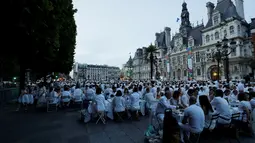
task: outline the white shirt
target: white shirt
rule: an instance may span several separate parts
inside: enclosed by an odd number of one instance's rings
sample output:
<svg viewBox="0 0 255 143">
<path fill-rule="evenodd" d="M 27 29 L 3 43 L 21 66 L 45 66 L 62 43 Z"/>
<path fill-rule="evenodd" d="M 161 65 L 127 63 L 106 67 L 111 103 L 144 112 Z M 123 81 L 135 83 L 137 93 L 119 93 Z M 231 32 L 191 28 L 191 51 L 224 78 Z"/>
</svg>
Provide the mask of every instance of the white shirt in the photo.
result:
<svg viewBox="0 0 255 143">
<path fill-rule="evenodd" d="M 230 108 L 227 101 L 224 99 L 220 97 L 214 97 L 214 98 L 211 102 L 211 104 L 216 110 L 220 115 L 220 117 L 223 117 L 221 118 L 219 118 L 218 121 L 219 123 L 226 124 L 231 122 L 231 119 L 230 121 L 232 114 L 231 116 Z M 225 118 L 225 120 L 223 119 L 222 118 Z"/>
<path fill-rule="evenodd" d="M 82 96 L 83 94 L 82 90 L 78 88 L 79 89 L 75 89 L 74 91 L 74 95 L 73 96 L 76 101 L 81 101 L 82 100 Z"/>
<path fill-rule="evenodd" d="M 255 107 L 255 98 L 252 98 L 250 101 L 250 103 L 253 110 Z"/>
<path fill-rule="evenodd" d="M 105 101 L 105 97 L 101 94 L 97 95 L 95 97 L 96 106 L 98 111 L 105 111 L 106 109 Z"/>
<path fill-rule="evenodd" d="M 246 107 L 249 111 L 252 111 L 251 105 L 249 101 L 241 101 L 238 107 L 240 111 L 244 112 L 245 110 Z M 242 113 L 240 119 L 243 119 L 244 122 L 248 121 L 247 120 L 247 115 L 243 116 L 243 115 Z"/>
<path fill-rule="evenodd" d="M 210 128 L 211 130 L 215 128 L 216 124 L 216 120 L 211 121 L 212 119 L 212 115 L 216 113 L 209 111 L 208 115 L 205 115 L 205 128 L 208 128 L 210 126 L 209 130 Z"/>
<path fill-rule="evenodd" d="M 139 101 L 140 101 L 139 96 L 139 94 L 137 92 L 133 92 L 135 93 L 132 93 L 130 97 L 131 101 L 131 108 L 138 109 L 140 108 Z"/>
<path fill-rule="evenodd" d="M 147 104 L 146 103 L 147 107 L 147 108 L 151 108 L 152 103 L 157 100 L 155 98 L 153 95 L 153 93 L 149 92 L 150 93 L 146 93 L 144 97 L 145 100 Z"/>
<path fill-rule="evenodd" d="M 188 123 L 192 129 L 193 131 L 198 132 L 202 132 L 204 127 L 205 122 L 205 118 L 204 113 L 201 107 L 194 104 L 188 107 L 184 110 L 184 116 L 187 117 L 189 122 Z"/>
<path fill-rule="evenodd" d="M 240 82 L 239 82 L 237 87 L 238 91 L 244 91 L 244 84 Z"/>
<path fill-rule="evenodd" d="M 63 91 L 62 94 L 63 99 L 61 100 L 64 102 L 69 102 L 71 97 L 71 95 L 69 91 Z"/>
<path fill-rule="evenodd" d="M 95 94 L 94 90 L 91 88 L 89 88 L 86 92 L 86 99 L 88 100 L 92 100 L 94 98 Z"/>
<path fill-rule="evenodd" d="M 186 106 L 187 108 L 189 105 L 189 97 L 185 94 L 181 96 L 181 104 Z"/>
<path fill-rule="evenodd" d="M 115 96 L 113 100 L 114 110 L 116 112 L 121 112 L 125 111 L 125 99 L 121 96 L 116 96 L 116 98 Z"/>
</svg>

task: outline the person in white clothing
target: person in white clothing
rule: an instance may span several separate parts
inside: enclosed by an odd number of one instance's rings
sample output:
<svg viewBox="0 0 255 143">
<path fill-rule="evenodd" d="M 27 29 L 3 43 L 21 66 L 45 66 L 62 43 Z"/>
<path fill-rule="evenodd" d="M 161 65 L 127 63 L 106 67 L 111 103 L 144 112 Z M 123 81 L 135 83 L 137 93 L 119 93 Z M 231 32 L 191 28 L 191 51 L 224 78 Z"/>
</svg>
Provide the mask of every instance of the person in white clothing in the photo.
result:
<svg viewBox="0 0 255 143">
<path fill-rule="evenodd" d="M 230 108 L 227 101 L 223 98 L 223 91 L 221 90 L 216 90 L 216 92 L 215 96 L 211 102 L 211 104 L 214 108 L 216 111 L 216 112 L 220 114 L 218 119 L 218 123 L 223 124 L 229 124 L 231 121 L 231 115 L 232 117 L 230 110 Z"/>
<path fill-rule="evenodd" d="M 138 117 L 139 113 L 138 115 L 138 111 L 140 108 L 140 103 L 139 105 L 140 101 L 140 96 L 138 92 L 138 88 L 136 87 L 134 87 L 133 92 L 130 97 L 131 103 L 131 108 L 130 108 L 132 116 L 136 116 L 136 119 L 139 120 Z"/>
<path fill-rule="evenodd" d="M 96 104 L 96 108 L 97 112 L 104 112 L 106 110 L 105 99 L 104 95 L 102 93 L 101 88 L 98 87 L 96 90 L 96 95 L 94 99 L 94 101 Z"/>
<path fill-rule="evenodd" d="M 203 109 L 205 117 L 205 128 L 211 130 L 215 128 L 216 124 L 216 120 L 213 120 L 212 122 L 212 116 L 215 114 L 213 109 L 207 96 L 205 95 L 201 95 L 203 96 L 199 96 L 199 104 L 202 109 Z"/>
<path fill-rule="evenodd" d="M 251 98 L 250 102 L 252 109 L 255 109 L 255 92 L 252 92 L 251 94 L 252 98 Z M 254 120 L 255 120 L 255 119 L 254 118 Z"/>
<path fill-rule="evenodd" d="M 150 88 L 148 86 L 146 89 L 146 94 L 145 92 L 144 98 L 146 102 L 146 108 L 151 109 L 153 104 L 156 100 L 155 97 L 154 97 L 152 92 L 150 92 Z"/>
<path fill-rule="evenodd" d="M 201 107 L 195 104 L 197 103 L 196 98 L 196 97 L 192 96 L 189 101 L 190 102 L 190 106 L 184 110 L 184 117 L 181 124 L 180 122 L 179 124 L 181 131 L 181 141 L 184 142 L 184 133 L 186 133 L 188 138 L 189 138 L 189 134 L 190 132 L 195 133 L 201 133 L 203 130 L 205 122 L 205 118 L 204 113 Z"/>
<path fill-rule="evenodd" d="M 122 96 L 122 94 L 121 90 L 117 90 L 116 96 L 114 98 L 112 103 L 113 103 L 114 114 L 114 118 L 116 121 L 120 119 L 119 118 L 117 115 L 117 114 L 121 116 L 123 116 L 125 113 L 126 108 L 125 107 L 125 100 Z"/>
<path fill-rule="evenodd" d="M 177 107 L 175 106 L 170 104 L 171 94 L 171 92 L 169 91 L 165 93 L 165 96 L 162 96 L 161 99 L 160 99 L 156 109 L 157 118 L 159 118 L 162 122 L 164 118 L 164 113 L 167 108 L 174 109 Z"/>
<path fill-rule="evenodd" d="M 240 80 L 237 86 L 238 91 L 240 92 L 244 92 L 244 88 L 245 89 L 243 82 L 242 84 L 242 80 L 241 82 Z"/>
<path fill-rule="evenodd" d="M 94 90 L 93 90 L 91 85 L 90 84 L 89 89 L 86 90 L 86 100 L 90 101 L 94 98 L 95 94 Z"/>
</svg>

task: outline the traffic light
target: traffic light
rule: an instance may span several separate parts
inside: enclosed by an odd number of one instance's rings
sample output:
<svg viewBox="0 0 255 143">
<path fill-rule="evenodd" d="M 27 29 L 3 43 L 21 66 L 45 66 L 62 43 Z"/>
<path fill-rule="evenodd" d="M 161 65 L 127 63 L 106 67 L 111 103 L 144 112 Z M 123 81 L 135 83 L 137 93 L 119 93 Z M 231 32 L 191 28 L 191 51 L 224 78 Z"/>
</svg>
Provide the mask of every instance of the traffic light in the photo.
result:
<svg viewBox="0 0 255 143">
<path fill-rule="evenodd" d="M 58 77 L 59 76 L 55 76 L 56 80 Z"/>
<path fill-rule="evenodd" d="M 16 77 L 13 77 L 13 80 L 16 80 Z"/>
</svg>

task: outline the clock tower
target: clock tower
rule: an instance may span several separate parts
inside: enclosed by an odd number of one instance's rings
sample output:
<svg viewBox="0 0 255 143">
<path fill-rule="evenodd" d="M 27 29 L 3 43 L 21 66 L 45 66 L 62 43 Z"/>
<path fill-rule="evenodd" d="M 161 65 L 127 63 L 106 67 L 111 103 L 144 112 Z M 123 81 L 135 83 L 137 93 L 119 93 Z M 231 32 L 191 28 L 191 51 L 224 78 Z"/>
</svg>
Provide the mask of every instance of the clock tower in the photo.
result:
<svg viewBox="0 0 255 143">
<path fill-rule="evenodd" d="M 189 18 L 189 12 L 187 8 L 187 4 L 185 1 L 182 5 L 181 21 L 181 25 L 179 30 L 183 37 L 188 37 L 188 34 L 191 29 L 192 29 Z"/>
</svg>

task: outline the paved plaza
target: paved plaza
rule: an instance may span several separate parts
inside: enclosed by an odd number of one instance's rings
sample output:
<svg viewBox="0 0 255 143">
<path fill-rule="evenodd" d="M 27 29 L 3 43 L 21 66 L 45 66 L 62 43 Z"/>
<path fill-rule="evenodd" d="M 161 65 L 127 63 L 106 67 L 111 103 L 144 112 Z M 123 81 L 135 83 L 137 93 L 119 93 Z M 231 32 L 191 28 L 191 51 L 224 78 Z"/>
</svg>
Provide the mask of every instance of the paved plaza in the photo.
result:
<svg viewBox="0 0 255 143">
<path fill-rule="evenodd" d="M 27 113 L 20 112 L 18 113 L 14 112 L 6 113 L 0 115 L 1 139 L 1 143 L 144 143 L 144 131 L 146 130 L 148 123 L 148 117 L 142 117 L 140 121 L 133 122 L 129 121 L 125 121 L 121 123 L 115 123 L 112 121 L 108 121 L 106 125 L 100 124 L 91 123 L 85 124 L 78 121 L 78 112 L 76 111 L 63 112 L 63 111 L 58 112 L 46 113 L 37 113 L 32 111 Z M 254 139 L 247 137 L 241 137 L 241 142 L 248 143 L 254 143 L 255 141 Z M 202 140 L 201 142 L 212 143 L 217 141 L 215 140 Z M 219 141 L 223 143 L 228 141 L 224 139 L 224 140 Z M 231 140 L 232 143 L 236 142 L 235 140 Z"/>
</svg>

